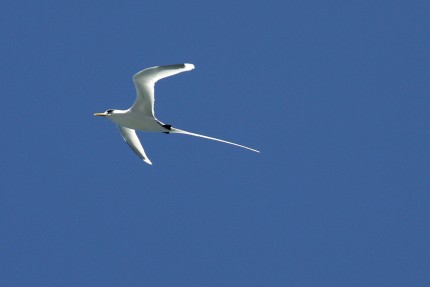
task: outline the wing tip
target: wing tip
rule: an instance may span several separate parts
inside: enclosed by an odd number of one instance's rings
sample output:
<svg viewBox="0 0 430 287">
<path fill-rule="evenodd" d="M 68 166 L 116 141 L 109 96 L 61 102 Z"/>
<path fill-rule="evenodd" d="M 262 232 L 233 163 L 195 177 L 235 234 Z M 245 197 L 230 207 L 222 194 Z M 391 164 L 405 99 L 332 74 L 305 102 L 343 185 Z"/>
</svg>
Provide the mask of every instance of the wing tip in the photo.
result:
<svg viewBox="0 0 430 287">
<path fill-rule="evenodd" d="M 192 64 L 188 63 L 184 63 L 184 67 L 186 71 L 187 69 L 187 71 L 195 69 L 195 66 Z"/>
</svg>

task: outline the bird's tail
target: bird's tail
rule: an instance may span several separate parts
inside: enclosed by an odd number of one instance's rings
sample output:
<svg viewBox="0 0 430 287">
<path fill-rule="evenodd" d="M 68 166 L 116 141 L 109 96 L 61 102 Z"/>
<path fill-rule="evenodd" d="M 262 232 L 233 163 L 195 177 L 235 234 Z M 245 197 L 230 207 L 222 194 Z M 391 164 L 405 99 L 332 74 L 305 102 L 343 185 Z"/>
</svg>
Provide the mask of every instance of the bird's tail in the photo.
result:
<svg viewBox="0 0 430 287">
<path fill-rule="evenodd" d="M 231 142 L 223 140 L 216 138 L 203 135 L 190 132 L 182 130 L 175 128 L 172 127 L 170 130 L 170 133 L 175 133 L 188 135 L 192 136 L 199 137 L 211 140 L 218 141 L 224 143 L 233 145 L 246 149 L 250 150 L 254 152 L 260 153 L 260 151 L 253 149 L 249 147 L 238 144 Z"/>
</svg>

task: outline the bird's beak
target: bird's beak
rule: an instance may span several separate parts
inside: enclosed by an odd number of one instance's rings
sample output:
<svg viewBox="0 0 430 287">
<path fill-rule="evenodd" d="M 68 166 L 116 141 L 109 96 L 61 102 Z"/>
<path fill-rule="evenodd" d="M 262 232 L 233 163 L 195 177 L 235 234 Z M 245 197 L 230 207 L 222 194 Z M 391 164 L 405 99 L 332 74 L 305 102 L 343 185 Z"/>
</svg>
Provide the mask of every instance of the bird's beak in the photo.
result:
<svg viewBox="0 0 430 287">
<path fill-rule="evenodd" d="M 106 116 L 106 114 L 104 113 L 94 113 L 94 116 Z"/>
</svg>

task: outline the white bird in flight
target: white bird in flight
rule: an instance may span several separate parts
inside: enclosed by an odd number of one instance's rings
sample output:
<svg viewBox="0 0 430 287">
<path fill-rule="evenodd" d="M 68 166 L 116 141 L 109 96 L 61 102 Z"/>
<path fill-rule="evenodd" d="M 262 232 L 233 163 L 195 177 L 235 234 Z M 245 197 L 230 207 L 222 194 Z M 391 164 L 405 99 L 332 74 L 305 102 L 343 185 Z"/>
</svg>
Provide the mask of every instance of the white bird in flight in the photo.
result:
<svg viewBox="0 0 430 287">
<path fill-rule="evenodd" d="M 94 113 L 95 116 L 103 116 L 113 121 L 117 126 L 124 140 L 139 157 L 148 164 L 152 164 L 145 152 L 136 134 L 135 130 L 150 132 L 170 133 L 183 134 L 204 138 L 233 145 L 259 153 L 259 151 L 248 147 L 231 142 L 174 128 L 170 125 L 163 123 L 156 118 L 154 112 L 154 85 L 159 80 L 176 74 L 194 69 L 194 64 L 178 64 L 172 65 L 151 67 L 143 70 L 137 73 L 133 76 L 133 80 L 137 93 L 135 102 L 129 109 L 123 110 L 109 109 L 102 113 Z"/>
</svg>

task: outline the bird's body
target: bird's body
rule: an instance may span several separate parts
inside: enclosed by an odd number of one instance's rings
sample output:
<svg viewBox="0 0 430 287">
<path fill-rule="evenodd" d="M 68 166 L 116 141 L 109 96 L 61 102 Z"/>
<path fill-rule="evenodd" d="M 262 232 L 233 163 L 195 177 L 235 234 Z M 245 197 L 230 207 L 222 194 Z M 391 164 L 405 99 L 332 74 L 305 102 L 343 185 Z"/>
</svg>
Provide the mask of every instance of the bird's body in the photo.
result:
<svg viewBox="0 0 430 287">
<path fill-rule="evenodd" d="M 163 123 L 156 118 L 154 112 L 154 86 L 157 81 L 163 78 L 194 69 L 194 65 L 190 64 L 175 64 L 177 65 L 160 66 L 148 68 L 137 73 L 133 76 L 133 80 L 137 94 L 134 104 L 128 110 L 116 110 L 110 109 L 102 113 L 96 113 L 93 115 L 107 117 L 115 123 L 124 139 L 133 151 L 148 164 L 152 164 L 146 155 L 140 142 L 136 134 L 135 130 L 150 132 L 173 133 L 185 134 L 217 141 L 241 147 L 256 152 L 260 152 L 254 149 L 234 143 L 215 138 L 189 132 L 172 127 Z"/>
<path fill-rule="evenodd" d="M 129 109 L 127 110 L 115 110 L 109 118 L 117 124 L 131 129 L 148 132 L 167 132 L 168 130 L 164 128 L 162 123 L 155 118 L 150 116 L 144 115 L 138 112 Z"/>
</svg>

